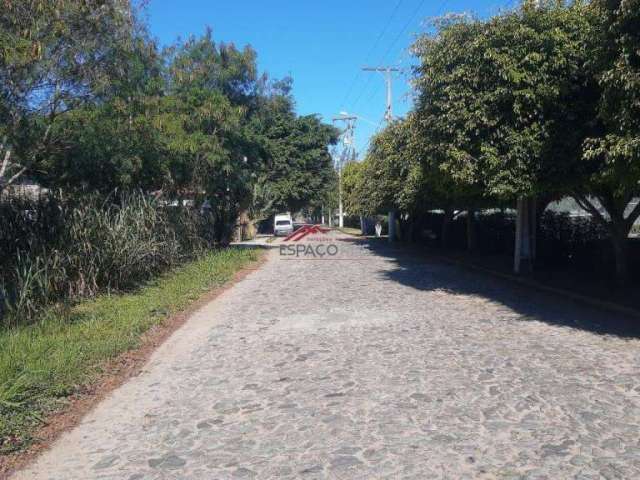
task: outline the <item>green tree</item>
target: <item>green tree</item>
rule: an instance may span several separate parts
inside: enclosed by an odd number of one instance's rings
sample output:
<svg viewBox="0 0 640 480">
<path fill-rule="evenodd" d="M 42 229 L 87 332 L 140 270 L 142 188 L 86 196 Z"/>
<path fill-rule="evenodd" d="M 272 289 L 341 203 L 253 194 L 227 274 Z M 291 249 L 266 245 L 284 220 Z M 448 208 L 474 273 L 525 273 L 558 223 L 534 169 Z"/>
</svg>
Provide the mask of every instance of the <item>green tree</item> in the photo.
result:
<svg viewBox="0 0 640 480">
<path fill-rule="evenodd" d="M 396 120 L 379 133 L 374 136 L 364 161 L 362 176 L 364 181 L 362 192 L 365 196 L 368 214 L 377 214 L 386 212 L 390 210 L 409 211 L 413 209 L 414 201 L 412 185 L 408 181 L 417 165 L 409 152 L 408 145 L 410 134 L 405 120 Z"/>
<path fill-rule="evenodd" d="M 585 140 L 583 161 L 579 167 L 580 181 L 574 190 L 574 198 L 601 223 L 607 228 L 610 233 L 615 253 L 617 278 L 624 284 L 628 277 L 628 236 L 635 222 L 640 216 L 640 204 L 631 209 L 631 201 L 640 195 L 640 1 L 597 0 L 591 6 L 599 21 L 597 44 L 593 51 L 589 64 L 595 72 L 600 91 L 597 115 L 598 124 L 595 133 Z"/>
<path fill-rule="evenodd" d="M 58 147 L 63 139 L 53 134 L 52 127 L 56 120 L 74 109 L 103 95 L 109 88 L 110 73 L 115 68 L 122 50 L 128 48 L 135 18 L 128 0 L 90 0 L 81 2 L 66 0 L 49 1 L 45 0 L 12 1 L 3 0 L 0 18 L 0 134 L 3 157 L 0 167 L 0 190 L 26 172 L 38 171 L 39 163 Z"/>
<path fill-rule="evenodd" d="M 170 172 L 168 168 L 169 155 L 164 146 L 158 119 L 164 91 L 163 60 L 156 47 L 155 43 L 148 38 L 144 29 L 139 28 L 128 49 L 121 52 L 116 71 L 111 72 L 111 82 L 108 89 L 99 100 L 76 109 L 59 118 L 53 125 L 53 135 L 61 140 L 61 148 L 52 152 L 39 163 L 40 177 L 47 185 L 59 186 L 68 191 L 98 191 L 106 194 L 115 189 L 125 190 L 140 189 L 147 191 L 162 189 L 170 182 Z"/>
<path fill-rule="evenodd" d="M 521 7 L 485 21 L 471 19 L 465 16 L 451 17 L 438 21 L 436 36 L 425 36 L 416 43 L 415 50 L 421 61 L 416 82 L 419 90 L 418 114 L 423 131 L 437 146 L 436 162 L 454 181 L 454 192 L 471 200 L 462 203 L 477 204 L 481 197 L 499 202 L 512 201 L 521 196 L 536 196 L 546 201 L 555 196 L 566 195 L 583 182 L 578 174 L 584 138 L 593 130 L 597 90 L 587 63 L 594 48 L 592 41 L 597 25 L 592 9 L 579 2 L 566 6 L 561 2 L 546 2 L 540 9 L 531 2 L 525 2 Z"/>
<path fill-rule="evenodd" d="M 424 200 L 425 186 L 424 170 L 419 153 L 416 147 L 414 125 L 411 117 L 392 122 L 372 139 L 371 144 L 357 178 L 359 184 L 352 190 L 360 197 L 358 203 L 361 213 L 369 215 L 397 211 L 403 236 L 411 237 L 411 231 L 416 218 L 424 210 L 425 204 Z"/>
<path fill-rule="evenodd" d="M 371 213 L 366 197 L 364 171 L 364 163 L 360 162 L 349 162 L 342 170 L 343 205 L 346 212 L 353 215 L 368 215 Z"/>
<path fill-rule="evenodd" d="M 471 185 L 480 184 L 488 194 L 505 198 L 558 191 L 566 193 L 568 173 L 572 172 L 581 154 L 581 144 L 590 125 L 581 119 L 593 118 L 593 93 L 589 89 L 589 74 L 584 68 L 588 52 L 586 40 L 591 32 L 592 17 L 586 7 L 578 3 L 568 7 L 555 3 L 542 9 L 525 6 L 486 21 L 472 20 L 463 17 L 440 23 L 437 37 L 420 39 L 416 48 L 421 60 L 418 83 L 422 97 L 421 107 L 428 129 L 449 146 L 442 165 L 451 175 Z"/>
<path fill-rule="evenodd" d="M 160 52 L 128 0 L 109 0 L 78 2 L 65 0 L 14 2 L 6 0 L 0 21 L 0 176 L 0 190 L 27 172 L 47 186 L 60 187 L 70 194 L 98 192 L 105 195 L 115 189 L 152 191 L 160 190 L 170 199 L 195 198 L 199 205 L 207 203 L 215 220 L 215 236 L 220 243 L 228 240 L 239 212 L 313 209 L 328 201 L 337 177 L 327 147 L 336 141 L 338 132 L 315 116 L 297 116 L 291 92 L 291 80 L 270 81 L 266 74 L 258 75 L 255 50 L 214 41 L 210 28 L 201 37 L 192 36 Z"/>
<path fill-rule="evenodd" d="M 258 172 L 256 182 L 258 192 L 256 196 L 256 209 L 261 216 L 268 216 L 279 211 L 297 212 L 305 207 L 316 208 L 323 204 L 328 188 L 334 180 L 333 162 L 327 147 L 337 142 L 338 132 L 334 127 L 322 123 L 316 115 L 300 116 L 295 115 L 293 99 L 290 94 L 291 88 L 291 78 L 274 83 L 266 96 L 262 98 L 259 109 L 252 118 L 251 128 L 262 147 L 262 164 Z"/>
<path fill-rule="evenodd" d="M 179 198 L 186 194 L 208 200 L 215 220 L 214 225 L 216 240 L 224 243 L 229 240 L 238 212 L 247 206 L 251 195 L 249 176 L 255 160 L 249 156 L 254 147 L 245 131 L 246 120 L 254 89 L 255 79 L 255 53 L 248 48 L 241 52 L 232 45 L 216 44 L 208 29 L 202 37 L 192 37 L 185 42 L 179 43 L 167 52 L 168 62 L 168 78 L 167 95 L 161 99 L 157 121 L 163 138 L 163 150 L 167 152 L 169 178 L 164 187 Z"/>
</svg>

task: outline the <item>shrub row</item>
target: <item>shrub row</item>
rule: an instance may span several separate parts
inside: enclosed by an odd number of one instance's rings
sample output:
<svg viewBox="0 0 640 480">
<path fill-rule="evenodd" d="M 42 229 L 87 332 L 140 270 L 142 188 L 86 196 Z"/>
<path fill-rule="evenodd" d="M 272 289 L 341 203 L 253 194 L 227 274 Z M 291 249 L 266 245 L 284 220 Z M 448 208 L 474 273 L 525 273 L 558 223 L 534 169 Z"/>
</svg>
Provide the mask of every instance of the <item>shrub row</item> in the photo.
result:
<svg viewBox="0 0 640 480">
<path fill-rule="evenodd" d="M 64 199 L 58 196 L 47 196 L 36 200 L 6 199 L 0 203 L 0 311 L 3 327 L 31 321 L 42 307 L 57 302 L 73 301 L 80 298 L 93 296 L 100 292 L 127 290 L 177 264 L 194 257 L 211 245 L 212 232 L 210 219 L 192 209 L 161 206 L 160 202 L 140 194 L 132 194 L 115 198 L 86 197 L 81 199 Z"/>
<path fill-rule="evenodd" d="M 536 264 L 538 268 L 551 269 L 560 268 L 597 275 L 605 275 L 613 280 L 614 274 L 612 266 L 614 255 L 606 228 L 587 217 L 578 217 L 548 210 L 541 215 L 538 223 Z M 477 247 L 478 253 L 489 255 L 513 255 L 515 239 L 515 213 L 508 211 L 488 211 L 477 214 L 476 219 Z M 440 236 L 444 215 L 432 212 L 415 219 L 412 231 L 413 240 L 419 240 L 433 246 L 439 246 L 441 242 Z M 464 214 L 456 217 L 449 229 L 448 248 L 462 250 L 467 248 L 466 219 Z M 640 241 L 629 239 L 629 257 L 631 276 L 640 281 Z"/>
</svg>

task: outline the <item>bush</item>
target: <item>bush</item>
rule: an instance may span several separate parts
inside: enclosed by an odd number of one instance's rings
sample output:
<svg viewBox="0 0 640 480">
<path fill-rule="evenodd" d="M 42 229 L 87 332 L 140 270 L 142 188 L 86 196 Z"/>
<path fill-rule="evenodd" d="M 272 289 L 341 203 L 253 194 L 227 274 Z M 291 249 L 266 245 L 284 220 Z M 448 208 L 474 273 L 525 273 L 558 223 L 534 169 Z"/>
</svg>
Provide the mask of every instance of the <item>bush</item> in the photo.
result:
<svg viewBox="0 0 640 480">
<path fill-rule="evenodd" d="M 499 211 L 479 212 L 476 217 L 476 224 L 479 252 L 490 254 L 505 253 L 513 250 L 515 231 L 515 219 L 513 214 Z M 433 246 L 441 246 L 441 237 L 444 218 L 444 212 L 431 211 L 413 219 L 414 224 L 412 229 L 413 235 L 413 240 L 418 240 Z M 467 249 L 467 237 L 466 233 L 467 225 L 466 213 L 456 216 L 449 227 L 449 239 L 448 248 L 459 249 Z"/>
<path fill-rule="evenodd" d="M 0 295 L 3 299 L 5 313 L 3 317 L 5 326 L 31 320 L 43 306 L 60 301 L 72 301 L 80 298 L 93 296 L 102 291 L 127 290 L 171 267 L 195 256 L 211 244 L 209 222 L 193 209 L 165 207 L 140 193 L 105 200 L 98 197 L 91 197 L 78 200 L 65 200 L 55 196 L 44 197 L 36 201 L 12 199 L 0 203 Z"/>
<path fill-rule="evenodd" d="M 590 271 L 604 268 L 614 260 L 606 261 L 610 247 L 608 233 L 605 228 L 588 217 L 581 216 L 573 217 L 566 213 L 561 213 L 545 211 L 540 219 L 538 235 L 538 259 L 543 265 L 555 267 L 573 267 L 574 269 Z"/>
<path fill-rule="evenodd" d="M 613 279 L 614 256 L 608 234 L 604 227 L 589 217 L 579 216 L 572 216 L 567 213 L 547 210 L 541 215 L 537 239 L 537 268 L 553 270 L 560 268 L 602 277 Z M 513 255 L 515 238 L 515 212 L 485 211 L 478 214 L 476 218 L 478 253 L 494 255 Z M 439 246 L 443 217 L 442 213 L 430 212 L 414 220 L 414 233 L 419 230 L 433 233 L 433 235 L 422 235 L 422 241 L 432 246 Z M 467 248 L 466 229 L 466 216 L 460 215 L 455 218 L 450 227 L 449 248 L 463 250 Z M 633 277 L 640 278 L 640 239 L 629 239 L 629 260 Z"/>
</svg>

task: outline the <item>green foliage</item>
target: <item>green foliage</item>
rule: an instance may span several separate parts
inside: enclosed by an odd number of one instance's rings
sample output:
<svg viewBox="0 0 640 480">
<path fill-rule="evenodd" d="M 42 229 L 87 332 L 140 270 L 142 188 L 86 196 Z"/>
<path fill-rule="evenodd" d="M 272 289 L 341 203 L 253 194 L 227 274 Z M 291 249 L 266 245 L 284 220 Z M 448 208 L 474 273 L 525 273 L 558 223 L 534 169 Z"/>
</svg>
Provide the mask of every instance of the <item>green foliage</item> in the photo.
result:
<svg viewBox="0 0 640 480">
<path fill-rule="evenodd" d="M 138 188 L 148 191 L 157 189 L 171 178 L 167 157 L 163 149 L 162 132 L 153 124 L 154 118 L 143 111 L 134 113 L 129 111 L 129 106 L 122 99 L 115 99 L 107 104 L 84 108 L 71 112 L 58 122 L 55 127 L 56 135 L 64 136 L 67 147 L 56 154 L 49 156 L 39 164 L 44 173 L 41 177 L 48 185 L 62 187 L 67 191 L 108 193 L 116 189 L 127 191 Z"/>
<path fill-rule="evenodd" d="M 587 120 L 594 117 L 595 97 L 585 65 L 589 56 L 588 41 L 593 31 L 593 15 L 588 7 L 579 3 L 566 7 L 558 2 L 540 9 L 524 7 L 495 17 L 487 21 L 475 21 L 464 18 L 441 25 L 437 37 L 427 37 L 418 41 L 415 47 L 421 61 L 417 83 L 420 96 L 418 110 L 421 120 L 444 154 L 441 165 L 452 177 L 472 185 L 481 185 L 487 194 L 504 198 L 567 189 L 568 173 L 574 171 L 580 158 L 582 141 L 590 126 Z"/>
<path fill-rule="evenodd" d="M 411 159 L 406 157 L 406 131 L 403 127 L 402 123 L 398 122 L 390 125 L 372 139 L 364 166 L 363 178 L 365 179 L 364 192 L 371 210 L 384 212 L 398 207 L 396 199 L 396 195 L 402 191 L 405 178 Z"/>
<path fill-rule="evenodd" d="M 95 1 L 45 0 L 14 1 L 3 0 L 0 22 L 0 137 L 5 148 L 13 154 L 14 171 L 21 167 L 33 168 L 52 151 L 59 149 L 64 138 L 54 136 L 51 127 L 60 115 L 107 95 L 122 56 L 131 49 L 135 15 L 130 14 L 129 2 L 124 0 Z"/>
<path fill-rule="evenodd" d="M 405 120 L 391 124 L 375 138 L 355 183 L 348 190 L 359 198 L 348 200 L 361 211 L 379 213 L 392 208 L 413 216 L 422 209 L 466 210 L 512 203 L 519 197 L 535 196 L 542 200 L 570 195 L 608 230 L 614 248 L 619 279 L 626 278 L 627 237 L 633 224 L 640 216 L 640 206 L 630 207 L 632 199 L 640 195 L 640 1 L 598 0 L 592 2 L 524 1 L 520 7 L 483 21 L 455 14 L 435 21 L 435 34 L 423 35 L 413 46 L 420 63 L 415 71 L 416 107 Z M 473 223 L 468 224 L 471 243 Z"/>
<path fill-rule="evenodd" d="M 289 86 L 280 85 L 284 90 L 272 92 L 269 98 L 265 100 L 260 111 L 254 118 L 251 126 L 256 136 L 260 138 L 264 162 L 259 171 L 256 183 L 256 196 L 255 209 L 258 216 L 267 216 L 279 211 L 299 211 L 306 207 L 316 207 L 321 205 L 334 179 L 333 163 L 327 147 L 337 141 L 338 133 L 333 127 L 324 124 L 314 115 L 299 117 L 295 115 L 293 102 L 288 93 Z"/>
<path fill-rule="evenodd" d="M 344 166 L 341 173 L 342 177 L 343 203 L 345 211 L 352 215 L 366 215 L 370 214 L 370 207 L 367 201 L 367 193 L 365 189 L 364 167 L 365 163 L 355 162 L 351 162 Z"/>
<path fill-rule="evenodd" d="M 327 146 L 336 141 L 337 132 L 314 116 L 299 117 L 295 112 L 290 79 L 273 81 L 258 73 L 255 50 L 214 41 L 210 30 L 160 51 L 129 1 L 119 0 L 77 2 L 64 0 L 15 2 L 6 0 L 0 21 L 0 198 L 2 246 L 0 281 L 14 320 L 21 315 L 26 322 L 43 306 L 59 300 L 72 300 L 107 290 L 126 289 L 192 257 L 206 245 L 228 244 L 240 212 L 254 211 L 260 218 L 281 209 L 294 211 L 321 204 L 336 180 Z M 20 204 L 7 185 L 22 173 L 59 194 L 42 202 Z M 176 213 L 149 199 L 152 193 L 175 205 L 189 199 L 196 209 L 175 208 Z"/>
<path fill-rule="evenodd" d="M 203 252 L 210 244 L 206 238 L 211 228 L 205 217 L 189 209 L 163 207 L 156 201 L 136 194 L 118 198 L 116 203 L 106 202 L 98 197 L 84 198 L 79 202 L 50 198 L 35 202 L 10 201 L 0 203 L 0 295 L 6 315 L 2 319 L 5 326 L 32 320 L 43 306 L 60 301 L 74 301 L 106 291 L 129 289 L 150 278 Z"/>
<path fill-rule="evenodd" d="M 446 174 L 440 161 L 444 156 L 442 146 L 431 142 L 431 132 L 426 131 L 418 113 L 412 113 L 405 119 L 395 121 L 375 136 L 359 173 L 358 184 L 349 188 L 360 198 L 351 202 L 357 204 L 359 211 L 368 214 L 384 213 L 392 209 L 414 215 L 426 212 L 428 209 L 446 207 L 458 203 L 466 206 L 473 193 L 473 189 L 459 180 Z"/>
<path fill-rule="evenodd" d="M 295 114 L 290 79 L 271 81 L 257 70 L 256 53 L 250 46 L 243 49 L 213 40 L 210 28 L 201 36 L 192 36 L 160 52 L 129 1 L 117 0 L 102 2 L 39 1 L 9 2 L 0 20 L 4 28 L 0 37 L 0 81 L 0 155 L 10 152 L 8 167 L 0 166 L 0 190 L 22 173 L 51 188 L 61 188 L 69 194 L 137 190 L 160 191 L 174 199 L 190 198 L 211 208 L 218 242 L 228 242 L 239 212 L 251 210 L 261 218 L 276 211 L 314 208 L 323 201 L 335 176 L 327 146 L 336 141 L 337 132 L 314 116 L 300 117 Z"/>
<path fill-rule="evenodd" d="M 640 2 L 636 0 L 626 1 L 600 0 L 594 2 L 593 9 L 601 22 L 598 39 L 598 46 L 593 65 L 601 91 L 598 106 L 598 128 L 585 142 L 583 168 L 586 193 L 594 193 L 608 209 L 614 209 L 619 216 L 631 198 L 640 194 Z M 627 218 L 630 227 L 640 213 L 640 208 Z"/>
<path fill-rule="evenodd" d="M 37 324 L 20 326 L 10 330 L 0 331 L 0 453 L 7 453 L 27 446 L 33 439 L 32 435 L 46 413 L 61 406 L 65 397 L 79 390 L 98 375 L 104 362 L 139 345 L 141 335 L 152 327 L 161 324 L 170 316 L 182 310 L 204 293 L 230 280 L 236 271 L 259 257 L 259 251 L 243 249 L 226 249 L 211 252 L 165 275 L 134 292 L 120 295 L 103 295 L 68 309 L 51 308 L 42 313 Z"/>
</svg>

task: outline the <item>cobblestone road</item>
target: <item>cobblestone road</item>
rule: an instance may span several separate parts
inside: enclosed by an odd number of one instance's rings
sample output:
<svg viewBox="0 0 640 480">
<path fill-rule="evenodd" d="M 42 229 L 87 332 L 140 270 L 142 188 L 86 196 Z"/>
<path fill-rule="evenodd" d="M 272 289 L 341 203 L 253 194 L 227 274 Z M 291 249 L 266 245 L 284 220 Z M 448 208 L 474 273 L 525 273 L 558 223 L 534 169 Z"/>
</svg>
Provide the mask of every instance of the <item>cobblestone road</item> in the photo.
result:
<svg viewBox="0 0 640 480">
<path fill-rule="evenodd" d="M 427 479 L 431 478 L 640 479 L 640 341 L 636 338 L 601 334 L 618 320 L 612 316 L 435 262 L 393 256 L 391 252 L 339 241 L 340 254 L 332 261 L 284 260 L 272 249 L 270 262 L 200 311 L 157 351 L 143 373 L 117 390 L 18 479 L 227 479 L 244 478 Z"/>
</svg>

